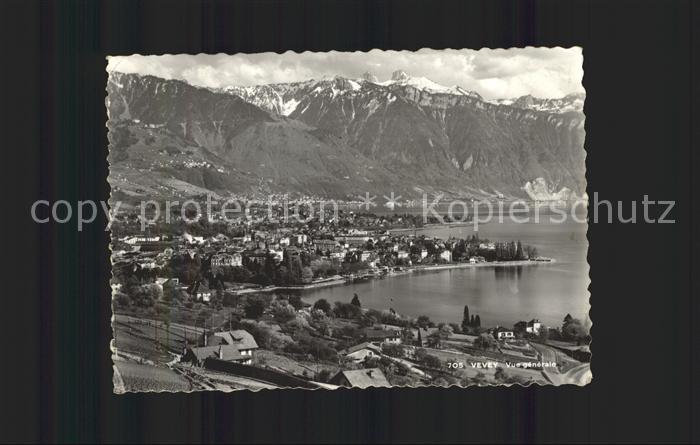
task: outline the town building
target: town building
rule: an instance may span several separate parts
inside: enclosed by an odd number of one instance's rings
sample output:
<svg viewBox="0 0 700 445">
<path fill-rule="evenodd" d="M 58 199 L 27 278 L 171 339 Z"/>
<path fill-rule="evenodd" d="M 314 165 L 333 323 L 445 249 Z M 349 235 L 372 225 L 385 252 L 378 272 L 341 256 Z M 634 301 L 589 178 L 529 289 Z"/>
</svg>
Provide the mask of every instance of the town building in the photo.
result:
<svg viewBox="0 0 700 445">
<path fill-rule="evenodd" d="M 514 332 L 533 334 L 537 336 L 542 328 L 542 325 L 539 320 L 533 319 L 528 322 L 524 321 L 520 321 L 514 325 Z"/>
<path fill-rule="evenodd" d="M 215 332 L 207 337 L 206 344 L 211 346 L 220 345 L 225 345 L 234 347 L 240 352 L 241 356 L 248 357 L 247 364 L 251 364 L 254 351 L 258 349 L 258 345 L 252 335 L 248 332 L 244 330 L 233 330 L 231 331 Z"/>
<path fill-rule="evenodd" d="M 214 267 L 238 267 L 242 266 L 242 255 L 238 253 L 229 254 L 225 253 L 220 253 L 212 256 L 211 261 L 211 265 Z"/>
<path fill-rule="evenodd" d="M 401 332 L 398 330 L 388 330 L 373 328 L 369 328 L 364 331 L 365 338 L 369 342 L 381 342 L 387 344 L 401 344 L 402 340 L 401 336 Z"/>
<path fill-rule="evenodd" d="M 505 340 L 514 339 L 515 337 L 515 333 L 511 330 L 505 329 L 507 328 L 498 327 L 492 330 L 492 334 L 498 341 Z"/>
<path fill-rule="evenodd" d="M 242 253 L 243 263 L 248 265 L 252 264 L 256 264 L 260 265 L 264 264 L 268 257 L 268 253 L 261 249 L 257 249 L 253 250 L 247 250 Z"/>
<path fill-rule="evenodd" d="M 323 253 L 335 250 L 339 246 L 338 242 L 334 240 L 322 239 L 317 239 L 312 242 L 314 249 Z"/>
<path fill-rule="evenodd" d="M 188 293 L 194 297 L 198 301 L 204 302 L 208 302 L 211 300 L 212 292 L 206 284 L 201 281 L 197 281 L 188 289 Z"/>
<path fill-rule="evenodd" d="M 284 254 L 284 250 L 273 249 L 269 249 L 268 252 L 272 257 L 275 261 L 281 262 L 283 260 Z"/>
<path fill-rule="evenodd" d="M 533 319 L 527 323 L 526 332 L 532 334 L 538 335 L 542 326 L 539 320 L 535 319 Z"/>
<path fill-rule="evenodd" d="M 451 262 L 452 260 L 452 252 L 449 250 L 442 250 L 439 255 L 440 259 L 441 259 L 447 262 Z"/>
<path fill-rule="evenodd" d="M 361 262 L 365 262 L 369 260 L 371 258 L 372 254 L 372 252 L 368 251 L 362 251 L 359 258 Z"/>
<path fill-rule="evenodd" d="M 198 347 L 188 347 L 182 357 L 182 361 L 191 363 L 197 366 L 202 366 L 207 358 L 211 358 L 244 364 L 250 364 L 251 360 L 250 357 L 242 355 L 236 347 L 228 345 L 223 344 L 219 345 Z"/>
<path fill-rule="evenodd" d="M 157 277 L 155 280 L 155 284 L 160 287 L 161 290 L 171 285 L 176 288 L 179 284 L 179 278 Z"/>
<path fill-rule="evenodd" d="M 430 335 L 439 330 L 435 326 L 433 328 L 422 328 L 412 329 L 413 341 L 413 346 L 423 347 L 427 346 Z"/>
</svg>

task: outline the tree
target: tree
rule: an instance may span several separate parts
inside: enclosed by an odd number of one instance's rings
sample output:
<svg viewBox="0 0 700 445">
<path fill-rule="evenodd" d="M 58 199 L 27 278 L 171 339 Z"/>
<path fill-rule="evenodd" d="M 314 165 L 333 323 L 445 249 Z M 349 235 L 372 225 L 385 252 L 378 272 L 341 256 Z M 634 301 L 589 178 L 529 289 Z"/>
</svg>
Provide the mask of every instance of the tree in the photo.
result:
<svg viewBox="0 0 700 445">
<path fill-rule="evenodd" d="M 324 342 L 312 337 L 304 332 L 300 332 L 294 335 L 294 340 L 299 351 L 304 354 L 308 354 L 318 360 L 329 361 L 337 361 L 337 352 L 331 348 Z"/>
<path fill-rule="evenodd" d="M 496 370 L 494 374 L 494 378 L 499 381 L 501 381 L 505 380 L 506 377 L 505 372 L 503 368 L 499 366 Z"/>
<path fill-rule="evenodd" d="M 416 323 L 419 328 L 425 329 L 429 327 L 433 327 L 435 325 L 434 324 L 427 315 L 422 315 L 417 318 Z"/>
<path fill-rule="evenodd" d="M 443 387 L 448 387 L 450 383 L 444 378 L 444 377 L 440 376 L 433 380 L 432 384 L 436 386 Z"/>
<path fill-rule="evenodd" d="M 317 381 L 322 382 L 328 382 L 333 376 L 333 374 L 327 369 L 322 369 L 322 370 L 318 372 L 316 379 Z"/>
<path fill-rule="evenodd" d="M 529 259 L 533 259 L 539 256 L 536 248 L 532 246 L 527 245 L 524 247 L 526 256 Z"/>
<path fill-rule="evenodd" d="M 293 306 L 282 300 L 277 300 L 271 304 L 271 312 L 275 320 L 279 323 L 285 323 L 290 321 L 296 318 L 296 311 Z"/>
<path fill-rule="evenodd" d="M 313 280 L 313 272 L 311 268 L 307 266 L 308 267 L 303 267 L 301 271 L 301 283 L 308 284 L 312 282 Z"/>
<path fill-rule="evenodd" d="M 475 316 L 474 327 L 479 328 L 481 327 L 481 322 L 480 317 L 478 314 Z"/>
<path fill-rule="evenodd" d="M 472 382 L 467 382 L 468 384 L 471 383 L 478 385 L 485 385 L 488 381 L 486 375 L 482 372 L 478 372 L 475 377 L 470 381 Z"/>
<path fill-rule="evenodd" d="M 254 277 L 249 270 L 243 267 L 223 267 L 224 280 L 228 282 L 248 282 Z"/>
<path fill-rule="evenodd" d="M 335 302 L 333 311 L 336 317 L 340 318 L 349 319 L 356 319 L 360 317 L 362 313 L 360 308 L 352 304 L 339 302 Z"/>
<path fill-rule="evenodd" d="M 579 319 L 572 319 L 562 327 L 562 334 L 565 340 L 571 340 L 579 342 L 585 339 L 588 335 L 588 330 Z"/>
<path fill-rule="evenodd" d="M 241 322 L 241 328 L 244 329 L 252 335 L 256 342 L 259 346 L 266 349 L 270 349 L 274 346 L 273 342 L 273 338 L 272 334 L 270 330 L 254 322 Z"/>
<path fill-rule="evenodd" d="M 355 293 L 351 301 L 351 304 L 358 307 L 358 308 L 362 306 L 361 305 L 358 295 Z"/>
<path fill-rule="evenodd" d="M 303 308 L 304 304 L 299 295 L 290 295 L 288 299 L 289 304 L 294 307 L 295 310 L 299 310 Z"/>
<path fill-rule="evenodd" d="M 221 310 L 223 307 L 224 294 L 223 290 L 219 289 L 213 293 L 212 300 L 212 304 L 217 310 Z"/>
<path fill-rule="evenodd" d="M 495 340 L 491 334 L 485 333 L 480 334 L 474 341 L 474 346 L 485 350 L 492 349 L 495 344 Z"/>
<path fill-rule="evenodd" d="M 439 348 L 441 344 L 441 338 L 439 330 L 437 330 L 430 334 L 429 335 L 427 341 L 428 341 L 428 345 L 432 348 Z"/>
<path fill-rule="evenodd" d="M 432 347 L 436 348 L 440 348 L 443 341 L 449 338 L 453 334 L 453 330 L 451 326 L 444 324 L 437 330 L 428 336 L 428 344 Z"/>
<path fill-rule="evenodd" d="M 466 305 L 465 304 L 463 313 L 462 330 L 464 332 L 468 332 L 471 325 L 470 324 L 471 320 L 470 319 L 470 315 L 468 305 Z"/>
<path fill-rule="evenodd" d="M 388 343 L 382 345 L 382 352 L 388 355 L 393 357 L 404 358 L 406 354 L 405 350 L 406 350 L 405 346 L 398 344 L 392 344 Z"/>
<path fill-rule="evenodd" d="M 330 315 L 331 313 L 331 306 L 327 300 L 325 299 L 319 299 L 314 303 L 313 308 L 315 310 L 320 310 L 326 314 L 326 315 Z"/>
<path fill-rule="evenodd" d="M 128 295 L 124 293 L 118 292 L 117 292 L 114 297 L 114 301 L 116 306 L 119 307 L 128 307 L 130 303 L 130 299 Z"/>
<path fill-rule="evenodd" d="M 258 298 L 249 298 L 246 303 L 244 310 L 246 318 L 254 319 L 258 319 L 264 312 L 265 308 L 265 303 L 262 299 Z"/>
<path fill-rule="evenodd" d="M 416 353 L 416 359 L 424 366 L 435 369 L 442 369 L 442 363 L 439 358 L 433 355 L 429 354 L 423 349 L 419 349 Z"/>
</svg>

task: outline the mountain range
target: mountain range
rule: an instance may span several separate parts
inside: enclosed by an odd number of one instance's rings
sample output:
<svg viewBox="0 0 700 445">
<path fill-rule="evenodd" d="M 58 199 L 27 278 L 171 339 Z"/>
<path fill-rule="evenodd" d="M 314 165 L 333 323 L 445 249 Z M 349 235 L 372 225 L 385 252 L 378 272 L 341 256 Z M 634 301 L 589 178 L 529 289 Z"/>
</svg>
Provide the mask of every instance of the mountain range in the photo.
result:
<svg viewBox="0 0 700 445">
<path fill-rule="evenodd" d="M 125 197 L 190 196 L 206 193 L 253 196 L 280 193 L 332 198 L 353 199 L 368 192 L 380 196 L 393 192 L 406 198 L 419 198 L 425 193 L 464 198 L 502 197 L 541 199 L 572 199 L 585 192 L 585 170 L 583 94 L 574 94 L 555 99 L 540 99 L 529 96 L 488 101 L 477 93 L 457 86 L 445 86 L 397 70 L 389 81 L 380 82 L 370 72 L 357 79 L 338 76 L 300 82 L 214 89 L 193 86 L 183 81 L 116 72 L 109 73 L 106 103 L 108 113 L 110 181 L 114 195 Z"/>
</svg>

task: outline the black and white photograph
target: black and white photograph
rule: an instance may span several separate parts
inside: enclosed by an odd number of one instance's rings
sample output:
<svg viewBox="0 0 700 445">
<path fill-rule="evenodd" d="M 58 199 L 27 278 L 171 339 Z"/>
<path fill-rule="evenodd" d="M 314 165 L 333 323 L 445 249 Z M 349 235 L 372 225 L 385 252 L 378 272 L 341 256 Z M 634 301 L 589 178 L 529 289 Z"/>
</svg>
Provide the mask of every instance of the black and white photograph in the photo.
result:
<svg viewBox="0 0 700 445">
<path fill-rule="evenodd" d="M 587 385 L 591 380 L 587 212 L 582 48 L 532 48 L 396 51 L 134 56 L 109 57 L 106 104 L 108 119 L 113 328 L 114 392 L 227 390 L 289 388 L 320 389 L 384 387 L 523 385 Z"/>
<path fill-rule="evenodd" d="M 3 0 L 0 4 L 3 57 L 1 106 L 3 218 L 0 396 L 0 443 L 245 443 L 401 444 L 700 443 L 700 273 L 700 173 L 700 3 L 689 0 L 606 1 L 602 0 Z"/>
</svg>

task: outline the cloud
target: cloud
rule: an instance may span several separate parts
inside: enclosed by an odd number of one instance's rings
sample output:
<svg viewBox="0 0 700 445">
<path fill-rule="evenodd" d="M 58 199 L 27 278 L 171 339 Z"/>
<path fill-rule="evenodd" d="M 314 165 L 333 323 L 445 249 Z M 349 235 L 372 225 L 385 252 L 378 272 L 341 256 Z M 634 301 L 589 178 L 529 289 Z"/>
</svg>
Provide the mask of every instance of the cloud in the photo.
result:
<svg viewBox="0 0 700 445">
<path fill-rule="evenodd" d="M 487 99 L 516 97 L 528 94 L 538 97 L 558 97 L 575 92 L 582 92 L 583 58 L 581 48 L 530 48 L 506 49 L 458 50 L 379 51 L 343 53 L 339 52 L 317 53 L 306 52 L 299 54 L 290 51 L 282 54 L 271 53 L 226 55 L 222 54 L 211 55 L 117 56 L 108 58 L 108 70 L 146 74 L 171 79 L 179 79 L 195 85 L 218 88 L 233 85 L 247 86 L 270 83 L 291 82 L 339 75 L 356 79 L 366 72 L 371 72 L 381 80 L 389 79 L 393 71 L 400 69 L 416 77 L 425 77 L 445 86 L 457 85 L 478 92 Z"/>
</svg>

